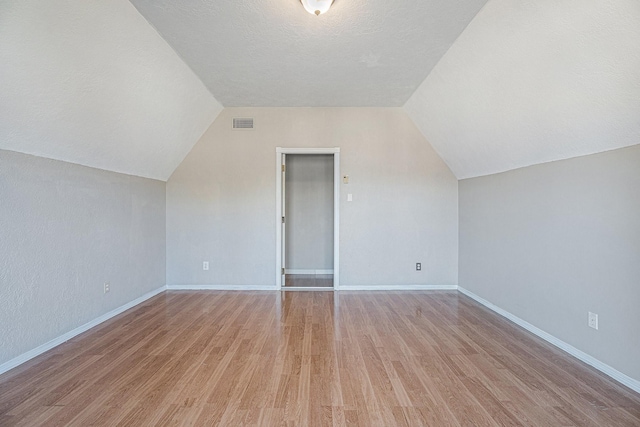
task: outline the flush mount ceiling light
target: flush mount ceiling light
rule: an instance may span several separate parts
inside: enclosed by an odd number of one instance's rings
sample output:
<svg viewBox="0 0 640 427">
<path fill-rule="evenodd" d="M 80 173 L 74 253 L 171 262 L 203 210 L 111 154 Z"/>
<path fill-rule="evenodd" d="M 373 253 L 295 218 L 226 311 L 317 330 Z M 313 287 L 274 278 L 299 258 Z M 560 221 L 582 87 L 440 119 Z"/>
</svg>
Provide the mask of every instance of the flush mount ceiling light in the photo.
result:
<svg viewBox="0 0 640 427">
<path fill-rule="evenodd" d="M 302 4 L 307 11 L 312 14 L 318 15 L 326 13 L 332 5 L 334 0 L 300 0 Z"/>
</svg>

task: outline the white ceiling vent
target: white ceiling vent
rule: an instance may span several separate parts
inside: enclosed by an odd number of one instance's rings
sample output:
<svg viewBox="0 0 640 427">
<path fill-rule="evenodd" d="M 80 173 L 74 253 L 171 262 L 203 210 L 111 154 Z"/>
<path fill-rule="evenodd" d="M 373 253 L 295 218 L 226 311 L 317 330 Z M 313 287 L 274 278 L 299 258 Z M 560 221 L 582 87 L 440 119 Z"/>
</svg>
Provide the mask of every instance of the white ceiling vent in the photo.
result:
<svg viewBox="0 0 640 427">
<path fill-rule="evenodd" d="M 254 119 L 252 118 L 233 118 L 233 129 L 236 130 L 252 130 L 254 127 Z"/>
</svg>

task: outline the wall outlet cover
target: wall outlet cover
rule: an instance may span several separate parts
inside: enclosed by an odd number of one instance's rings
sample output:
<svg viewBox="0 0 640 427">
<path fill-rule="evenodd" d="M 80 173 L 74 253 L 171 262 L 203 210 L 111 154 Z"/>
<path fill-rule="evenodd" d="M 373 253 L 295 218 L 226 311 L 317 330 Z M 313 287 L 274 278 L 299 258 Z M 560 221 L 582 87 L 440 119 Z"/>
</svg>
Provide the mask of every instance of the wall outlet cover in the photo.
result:
<svg viewBox="0 0 640 427">
<path fill-rule="evenodd" d="M 598 330 L 598 315 L 595 313 L 589 312 L 588 317 L 588 326 L 594 329 Z"/>
</svg>

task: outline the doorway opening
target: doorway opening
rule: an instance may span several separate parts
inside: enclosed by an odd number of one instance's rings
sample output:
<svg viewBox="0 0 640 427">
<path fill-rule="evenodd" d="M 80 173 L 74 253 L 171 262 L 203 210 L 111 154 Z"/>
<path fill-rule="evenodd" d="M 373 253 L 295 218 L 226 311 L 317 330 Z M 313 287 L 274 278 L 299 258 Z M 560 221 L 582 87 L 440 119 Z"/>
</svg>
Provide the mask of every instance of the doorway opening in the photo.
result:
<svg viewBox="0 0 640 427">
<path fill-rule="evenodd" d="M 339 148 L 279 148 L 276 151 L 277 182 L 276 190 L 276 284 L 278 289 L 287 290 L 334 290 L 339 288 L 339 189 L 340 165 Z"/>
</svg>

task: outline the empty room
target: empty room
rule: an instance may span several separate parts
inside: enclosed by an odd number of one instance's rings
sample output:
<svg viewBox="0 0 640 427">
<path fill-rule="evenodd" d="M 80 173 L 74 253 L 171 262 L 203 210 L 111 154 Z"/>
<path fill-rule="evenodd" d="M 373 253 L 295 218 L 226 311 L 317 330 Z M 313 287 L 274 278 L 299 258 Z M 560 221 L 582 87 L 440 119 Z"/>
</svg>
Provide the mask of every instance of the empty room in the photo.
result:
<svg viewBox="0 0 640 427">
<path fill-rule="evenodd" d="M 268 1 L 70 0 L 1 0 L 0 5 L 0 426 L 640 426 L 640 3 L 636 0 L 424 0 L 272 0 Z"/>
</svg>

